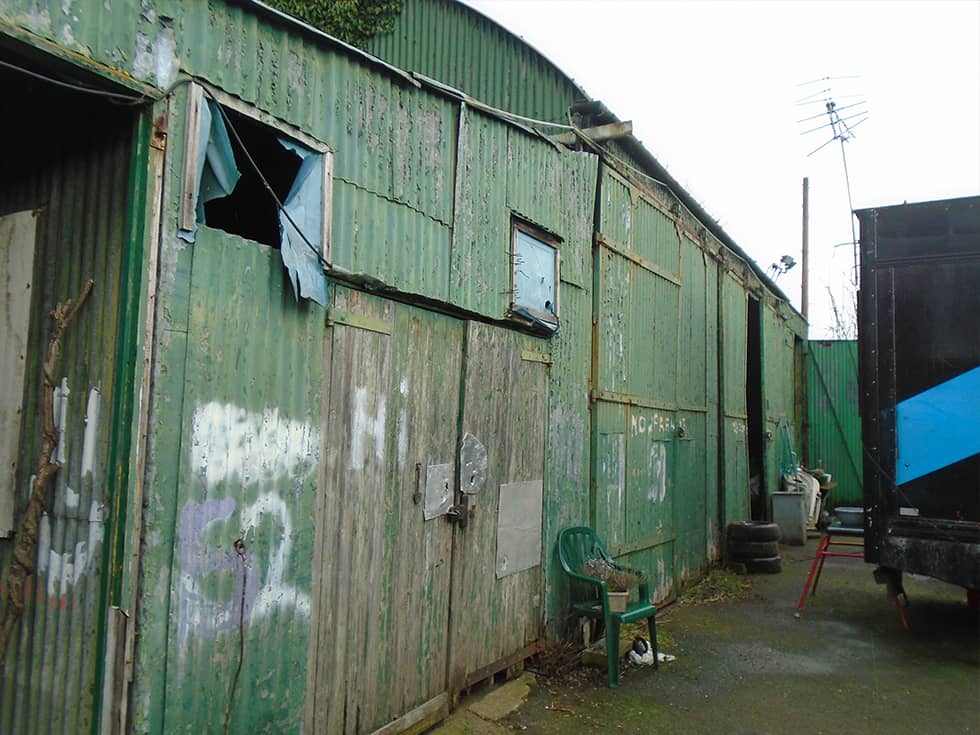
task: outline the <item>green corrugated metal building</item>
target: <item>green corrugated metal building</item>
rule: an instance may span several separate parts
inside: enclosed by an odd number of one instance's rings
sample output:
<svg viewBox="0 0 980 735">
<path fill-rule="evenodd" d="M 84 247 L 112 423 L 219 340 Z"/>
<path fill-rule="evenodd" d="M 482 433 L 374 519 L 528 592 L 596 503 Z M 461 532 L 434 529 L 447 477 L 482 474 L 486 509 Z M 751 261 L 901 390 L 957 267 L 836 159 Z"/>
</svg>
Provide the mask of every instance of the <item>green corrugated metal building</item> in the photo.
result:
<svg viewBox="0 0 980 735">
<path fill-rule="evenodd" d="M 808 419 L 807 438 L 808 465 L 821 468 L 830 473 L 836 486 L 828 497 L 827 508 L 863 505 L 863 451 L 858 381 L 858 353 L 856 340 L 810 340 L 808 347 L 807 372 Z"/>
<path fill-rule="evenodd" d="M 575 627 L 554 552 L 556 533 L 566 525 L 593 524 L 616 555 L 649 572 L 659 601 L 669 599 L 719 557 L 725 523 L 767 513 L 765 498 L 798 450 L 804 323 L 781 293 L 663 168 L 631 136 L 598 144 L 578 133 L 522 122 L 516 115 L 592 127 L 618 121 L 541 55 L 482 15 L 454 2 L 407 0 L 393 33 L 375 39 L 369 56 L 257 2 L 152 0 L 0 1 L 0 79 L 15 116 L 6 119 L 0 195 L 0 261 L 12 320 L 1 334 L 16 378 L 0 406 L 15 428 L 3 446 L 0 561 L 8 568 L 39 450 L 44 392 L 39 369 L 51 330 L 47 313 L 93 278 L 96 286 L 61 344 L 55 399 L 60 469 L 48 491 L 23 609 L 0 674 L 0 730 L 13 733 L 82 732 L 396 732 L 443 716 L 459 690 L 514 664 Z"/>
</svg>

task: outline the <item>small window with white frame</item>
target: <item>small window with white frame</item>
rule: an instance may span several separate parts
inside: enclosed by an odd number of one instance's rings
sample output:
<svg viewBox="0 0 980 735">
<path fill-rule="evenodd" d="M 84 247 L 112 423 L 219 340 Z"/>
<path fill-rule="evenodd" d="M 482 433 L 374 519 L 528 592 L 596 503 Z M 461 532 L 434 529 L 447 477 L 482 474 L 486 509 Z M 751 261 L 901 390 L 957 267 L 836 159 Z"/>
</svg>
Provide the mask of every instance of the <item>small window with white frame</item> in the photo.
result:
<svg viewBox="0 0 980 735">
<path fill-rule="evenodd" d="M 511 257 L 512 269 L 510 317 L 525 320 L 552 333 L 558 330 L 560 265 L 559 248 L 559 238 L 521 220 L 514 219 L 513 224 Z"/>
</svg>

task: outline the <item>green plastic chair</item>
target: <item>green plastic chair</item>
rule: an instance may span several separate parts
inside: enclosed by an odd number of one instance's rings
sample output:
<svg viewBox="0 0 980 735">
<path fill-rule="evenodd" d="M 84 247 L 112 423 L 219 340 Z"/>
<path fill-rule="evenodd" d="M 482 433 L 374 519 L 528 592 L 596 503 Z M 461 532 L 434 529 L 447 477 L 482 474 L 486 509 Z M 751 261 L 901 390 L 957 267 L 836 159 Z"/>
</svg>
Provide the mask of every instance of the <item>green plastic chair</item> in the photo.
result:
<svg viewBox="0 0 980 735">
<path fill-rule="evenodd" d="M 639 601 L 630 603 L 625 612 L 610 612 L 607 586 L 604 581 L 583 574 L 579 571 L 588 559 L 601 558 L 620 568 L 626 568 L 615 564 L 592 529 L 588 527 L 571 527 L 560 531 L 558 539 L 558 556 L 563 569 L 570 576 L 571 605 L 574 610 L 583 615 L 604 621 L 606 636 L 608 684 L 611 689 L 619 686 L 619 650 L 620 628 L 622 624 L 647 619 L 651 645 L 653 649 L 655 668 L 659 668 L 655 618 L 657 609 L 650 601 L 649 588 L 646 581 L 639 586 Z"/>
</svg>

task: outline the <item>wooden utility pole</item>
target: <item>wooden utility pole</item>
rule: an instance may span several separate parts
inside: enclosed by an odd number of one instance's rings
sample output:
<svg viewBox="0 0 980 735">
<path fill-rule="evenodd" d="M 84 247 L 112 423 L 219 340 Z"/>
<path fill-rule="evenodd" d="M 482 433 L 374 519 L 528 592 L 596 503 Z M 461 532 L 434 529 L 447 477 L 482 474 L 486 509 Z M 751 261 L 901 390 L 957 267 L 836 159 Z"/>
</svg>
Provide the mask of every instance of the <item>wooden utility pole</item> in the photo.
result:
<svg viewBox="0 0 980 735">
<path fill-rule="evenodd" d="M 802 254 L 801 258 L 802 268 L 802 294 L 801 313 L 805 320 L 808 314 L 808 274 L 809 270 L 808 227 L 808 211 L 809 207 L 808 200 L 809 186 L 808 177 L 803 177 L 802 216 Z"/>
</svg>

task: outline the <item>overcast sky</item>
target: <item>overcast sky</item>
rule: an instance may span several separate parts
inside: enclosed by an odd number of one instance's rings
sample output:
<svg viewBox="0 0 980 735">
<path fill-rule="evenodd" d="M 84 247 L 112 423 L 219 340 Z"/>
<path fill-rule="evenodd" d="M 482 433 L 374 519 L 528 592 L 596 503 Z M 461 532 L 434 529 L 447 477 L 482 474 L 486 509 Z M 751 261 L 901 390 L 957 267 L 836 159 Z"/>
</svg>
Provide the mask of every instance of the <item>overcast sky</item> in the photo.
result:
<svg viewBox="0 0 980 735">
<path fill-rule="evenodd" d="M 469 4 L 527 40 L 621 118 L 634 121 L 634 135 L 764 269 L 786 253 L 800 261 L 802 178 L 810 179 L 811 337 L 825 337 L 833 322 L 827 287 L 846 300 L 844 285 L 851 274 L 851 228 L 840 144 L 834 142 L 810 157 L 808 153 L 832 138 L 828 130 L 800 134 L 827 121 L 825 116 L 803 124 L 798 120 L 824 112 L 824 100 L 830 96 L 839 105 L 862 102 L 868 116 L 845 145 L 854 208 L 980 195 L 980 0 L 836 2 L 609 0 L 468 0 Z M 800 309 L 800 266 L 795 267 L 776 281 Z M 818 104 L 796 105 L 809 95 Z"/>
</svg>

